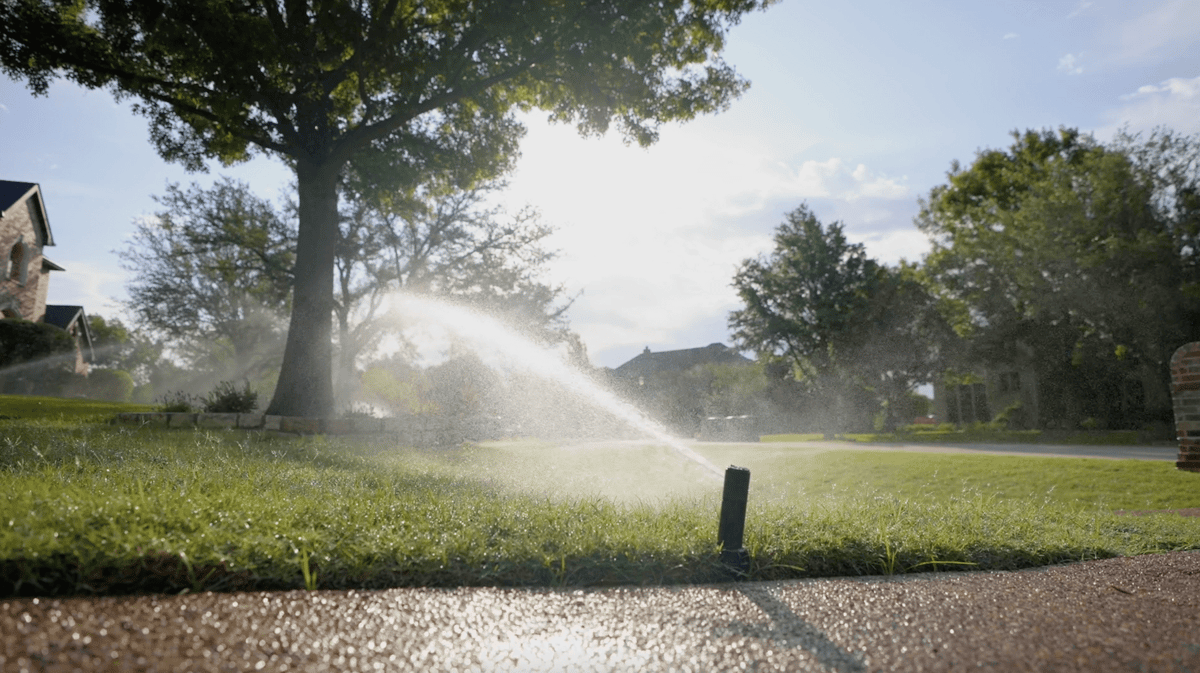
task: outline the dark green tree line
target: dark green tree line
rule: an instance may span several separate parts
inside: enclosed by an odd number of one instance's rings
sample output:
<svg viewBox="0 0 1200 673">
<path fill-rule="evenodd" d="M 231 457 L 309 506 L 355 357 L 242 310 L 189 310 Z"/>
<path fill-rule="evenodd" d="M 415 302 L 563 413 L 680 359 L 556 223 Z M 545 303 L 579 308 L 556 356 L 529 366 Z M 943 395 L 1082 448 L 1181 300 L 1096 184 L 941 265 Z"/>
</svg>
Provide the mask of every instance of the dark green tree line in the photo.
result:
<svg viewBox="0 0 1200 673">
<path fill-rule="evenodd" d="M 1123 417 L 1125 423 L 1137 422 L 1142 404 L 1128 398 L 1144 397 L 1163 414 L 1169 411 L 1167 362 L 1175 347 L 1199 336 L 1200 314 L 1196 252 L 1197 141 L 1158 131 L 1146 142 L 1124 134 L 1108 146 L 1072 129 L 1018 133 L 1009 149 L 981 151 L 969 167 L 953 164 L 946 184 L 935 187 L 921 205 L 917 223 L 934 244 L 923 269 L 943 298 L 956 308 L 957 328 L 970 339 L 972 360 L 999 364 L 1013 359 L 1021 347 L 1032 352 L 1045 417 Z"/>
</svg>

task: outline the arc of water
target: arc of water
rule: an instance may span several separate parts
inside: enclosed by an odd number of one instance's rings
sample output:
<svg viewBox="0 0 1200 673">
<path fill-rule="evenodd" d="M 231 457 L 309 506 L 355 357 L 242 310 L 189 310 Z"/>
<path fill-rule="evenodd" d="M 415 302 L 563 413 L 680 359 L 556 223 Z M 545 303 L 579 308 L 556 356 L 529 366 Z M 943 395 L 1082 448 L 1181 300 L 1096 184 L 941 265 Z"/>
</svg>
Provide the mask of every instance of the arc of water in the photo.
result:
<svg viewBox="0 0 1200 673">
<path fill-rule="evenodd" d="M 661 425 L 649 418 L 634 406 L 568 365 L 556 353 L 533 342 L 498 320 L 484 313 L 443 300 L 397 292 L 393 297 L 393 306 L 399 314 L 435 321 L 438 325 L 452 333 L 481 354 L 494 353 L 502 354 L 506 362 L 513 363 L 530 372 L 571 389 L 597 407 L 614 415 L 633 428 L 662 443 L 682 457 L 698 465 L 715 480 L 722 480 L 725 474 L 712 463 L 666 431 Z"/>
</svg>

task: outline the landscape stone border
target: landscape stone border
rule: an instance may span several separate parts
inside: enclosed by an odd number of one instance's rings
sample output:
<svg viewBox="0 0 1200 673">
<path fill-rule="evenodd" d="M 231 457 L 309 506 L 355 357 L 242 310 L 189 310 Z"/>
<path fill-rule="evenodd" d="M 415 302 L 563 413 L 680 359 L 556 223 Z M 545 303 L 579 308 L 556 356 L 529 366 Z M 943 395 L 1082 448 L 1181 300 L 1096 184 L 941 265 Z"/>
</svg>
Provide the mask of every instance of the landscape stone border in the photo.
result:
<svg viewBox="0 0 1200 673">
<path fill-rule="evenodd" d="M 119 413 L 113 423 L 146 427 L 261 431 L 297 435 L 392 435 L 403 439 L 406 443 L 421 446 L 436 446 L 457 445 L 470 439 L 474 423 L 465 423 L 460 419 L 448 419 L 424 416 L 406 416 L 383 418 L 325 418 L 295 417 L 248 413 L 139 412 Z"/>
<path fill-rule="evenodd" d="M 1179 456 L 1176 465 L 1177 469 L 1200 472 L 1200 342 L 1192 342 L 1180 347 L 1173 355 L 1170 365 L 1172 381 L 1171 388 L 1177 439 L 1179 443 Z"/>
</svg>

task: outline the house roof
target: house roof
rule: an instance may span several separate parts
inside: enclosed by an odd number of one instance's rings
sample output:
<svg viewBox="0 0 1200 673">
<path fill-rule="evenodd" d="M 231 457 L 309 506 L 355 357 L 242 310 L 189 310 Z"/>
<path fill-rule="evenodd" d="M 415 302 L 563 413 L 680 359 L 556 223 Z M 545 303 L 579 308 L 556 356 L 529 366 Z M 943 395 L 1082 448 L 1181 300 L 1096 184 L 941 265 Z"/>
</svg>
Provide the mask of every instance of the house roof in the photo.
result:
<svg viewBox="0 0 1200 673">
<path fill-rule="evenodd" d="M 38 184 L 12 181 L 0 180 L 0 218 L 7 217 L 11 209 L 23 203 L 32 196 L 40 212 L 40 217 L 33 218 L 42 229 L 46 246 L 53 246 L 54 244 L 45 207 Z"/>
<path fill-rule="evenodd" d="M 704 347 L 669 351 L 653 352 L 647 347 L 643 352 L 629 361 L 617 367 L 614 372 L 621 376 L 633 376 L 668 371 L 684 371 L 703 364 L 748 364 L 752 362 L 734 350 L 720 343 L 714 343 Z"/>
<path fill-rule="evenodd" d="M 81 345 L 84 349 L 85 359 L 90 362 L 94 360 L 94 354 L 92 350 L 92 339 L 86 315 L 82 306 L 59 305 L 46 305 L 45 312 L 42 322 L 53 325 L 68 331 L 77 322 L 81 327 L 80 334 L 83 340 Z"/>
</svg>

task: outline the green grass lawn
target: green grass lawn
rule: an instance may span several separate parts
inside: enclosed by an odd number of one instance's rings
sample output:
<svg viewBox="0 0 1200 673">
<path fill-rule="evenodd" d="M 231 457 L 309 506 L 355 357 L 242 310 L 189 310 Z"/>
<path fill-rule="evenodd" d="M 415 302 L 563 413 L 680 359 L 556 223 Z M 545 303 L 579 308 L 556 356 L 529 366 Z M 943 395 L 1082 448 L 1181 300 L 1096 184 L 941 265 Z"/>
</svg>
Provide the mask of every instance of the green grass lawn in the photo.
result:
<svg viewBox="0 0 1200 673">
<path fill-rule="evenodd" d="M 1130 446 L 1146 443 L 1136 430 L 1085 431 L 1000 430 L 984 428 L 947 429 L 933 426 L 927 428 L 891 433 L 853 433 L 837 435 L 837 439 L 854 442 L 881 443 L 951 444 L 968 443 L 1027 444 L 1096 445 Z M 817 433 L 803 434 L 783 434 L 762 436 L 761 441 L 765 443 L 811 441 L 823 440 L 824 435 Z"/>
<path fill-rule="evenodd" d="M 92 400 L 10 395 L 0 395 L 0 420 L 9 419 L 45 419 L 62 421 L 70 423 L 83 422 L 103 422 L 122 412 L 140 412 L 154 410 L 151 405 L 97 401 Z"/>
<path fill-rule="evenodd" d="M 418 450 L 379 439 L 283 438 L 238 431 L 168 430 L 111 426 L 50 416 L 0 422 L 0 596 L 256 589 L 492 585 L 597 585 L 705 582 L 725 578 L 715 552 L 720 483 L 667 448 L 629 441 L 559 446 L 535 441 L 502 442 L 440 450 Z M 1004 456 L 925 454 L 761 445 L 704 444 L 696 449 L 719 465 L 738 464 L 752 469 L 746 540 L 753 579 L 1027 567 L 1081 559 L 1200 548 L 1200 520 L 1172 515 L 1116 516 L 1113 510 L 1200 507 L 1200 475 L 1176 471 L 1171 463 Z"/>
</svg>

